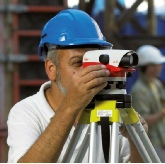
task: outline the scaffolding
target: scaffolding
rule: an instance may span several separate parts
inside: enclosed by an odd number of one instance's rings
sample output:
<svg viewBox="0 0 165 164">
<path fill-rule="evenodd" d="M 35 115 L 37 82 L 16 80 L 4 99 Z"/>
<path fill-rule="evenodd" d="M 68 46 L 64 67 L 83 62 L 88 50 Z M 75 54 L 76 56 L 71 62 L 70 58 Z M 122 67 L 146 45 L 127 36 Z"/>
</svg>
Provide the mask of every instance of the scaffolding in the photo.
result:
<svg viewBox="0 0 165 164">
<path fill-rule="evenodd" d="M 39 60 L 37 53 L 41 30 L 46 22 L 53 16 L 63 9 L 67 8 L 67 0 L 1 0 L 0 3 L 0 162 L 7 162 L 7 147 L 6 143 L 7 133 L 7 127 L 6 122 L 9 111 L 13 105 L 22 99 L 36 93 L 38 91 L 41 84 L 48 80 L 44 68 L 44 63 Z M 165 36 L 157 36 L 156 31 L 156 18 L 154 12 L 154 7 L 153 0 L 148 0 L 148 10 L 146 22 L 146 28 L 140 25 L 139 21 L 134 17 L 137 7 L 145 0 L 136 0 L 132 7 L 128 9 L 124 8 L 117 0 L 105 0 L 105 9 L 102 17 L 104 27 L 102 30 L 108 42 L 113 42 L 114 48 L 123 49 L 130 49 L 135 50 L 143 44 L 151 44 L 160 48 L 165 48 Z M 78 8 L 85 11 L 91 15 L 92 8 L 94 4 L 95 0 L 86 1 L 84 0 L 80 0 Z M 138 35 L 125 35 L 120 33 L 120 31 L 128 21 L 138 33 Z M 116 17 L 113 11 L 116 7 L 121 13 Z"/>
<path fill-rule="evenodd" d="M 0 2 L 0 30 L 2 34 L 5 32 L 6 36 L 0 38 L 0 71 L 3 72 L 0 76 L 1 84 L 1 97 L 0 101 L 2 102 L 0 108 L 0 162 L 7 162 L 7 153 L 8 149 L 6 143 L 7 133 L 7 129 L 6 122 L 8 113 L 11 107 L 16 103 L 22 99 L 31 95 L 37 92 L 41 84 L 48 80 L 46 74 L 44 70 L 44 62 L 39 61 L 37 53 L 38 46 L 40 38 L 41 30 L 46 22 L 52 17 L 56 14 L 63 9 L 65 9 L 67 5 L 65 0 L 57 0 L 59 1 L 49 0 L 45 1 L 45 0 L 12 0 L 8 1 L 4 1 L 4 3 Z"/>
</svg>

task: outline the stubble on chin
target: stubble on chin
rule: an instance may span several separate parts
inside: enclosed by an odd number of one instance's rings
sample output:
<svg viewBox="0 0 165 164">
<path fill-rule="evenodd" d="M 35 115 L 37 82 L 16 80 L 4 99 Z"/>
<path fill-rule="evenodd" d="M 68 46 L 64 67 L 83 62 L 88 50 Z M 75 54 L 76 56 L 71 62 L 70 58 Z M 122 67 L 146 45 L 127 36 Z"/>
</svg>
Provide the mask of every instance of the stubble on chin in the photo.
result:
<svg viewBox="0 0 165 164">
<path fill-rule="evenodd" d="M 65 95 L 67 94 L 67 89 L 63 87 L 62 82 L 61 84 L 61 80 L 60 71 L 58 69 L 57 74 L 57 85 L 60 90 L 64 96 Z"/>
</svg>

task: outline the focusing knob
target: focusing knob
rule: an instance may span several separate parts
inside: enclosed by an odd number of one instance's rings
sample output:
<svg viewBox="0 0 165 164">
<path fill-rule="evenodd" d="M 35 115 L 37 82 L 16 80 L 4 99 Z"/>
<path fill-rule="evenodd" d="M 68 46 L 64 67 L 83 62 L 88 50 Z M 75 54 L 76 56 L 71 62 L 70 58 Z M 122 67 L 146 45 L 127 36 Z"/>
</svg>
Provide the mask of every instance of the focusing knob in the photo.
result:
<svg viewBox="0 0 165 164">
<path fill-rule="evenodd" d="M 99 56 L 99 59 L 100 63 L 104 64 L 105 65 L 109 63 L 109 55 L 105 54 L 103 54 Z"/>
</svg>

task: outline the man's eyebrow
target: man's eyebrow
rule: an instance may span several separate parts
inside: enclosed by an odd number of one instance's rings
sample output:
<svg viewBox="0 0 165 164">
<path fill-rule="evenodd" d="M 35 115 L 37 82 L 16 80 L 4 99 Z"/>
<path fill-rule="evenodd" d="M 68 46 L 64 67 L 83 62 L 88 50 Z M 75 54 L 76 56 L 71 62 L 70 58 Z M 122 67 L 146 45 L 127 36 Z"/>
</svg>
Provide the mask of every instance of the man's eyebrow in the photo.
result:
<svg viewBox="0 0 165 164">
<path fill-rule="evenodd" d="M 70 60 L 77 59 L 75 58 L 80 59 L 82 60 L 83 58 L 83 56 L 73 56 L 70 58 Z"/>
</svg>

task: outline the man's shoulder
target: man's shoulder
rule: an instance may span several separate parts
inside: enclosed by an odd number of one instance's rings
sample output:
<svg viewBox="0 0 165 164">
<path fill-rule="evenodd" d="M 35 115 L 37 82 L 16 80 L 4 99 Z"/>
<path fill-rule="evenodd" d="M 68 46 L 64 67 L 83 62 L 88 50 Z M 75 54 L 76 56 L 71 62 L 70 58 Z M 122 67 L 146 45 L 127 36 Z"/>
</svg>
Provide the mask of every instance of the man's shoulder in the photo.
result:
<svg viewBox="0 0 165 164">
<path fill-rule="evenodd" d="M 154 82 L 158 88 L 163 89 L 163 87 L 164 89 L 163 84 L 160 80 L 161 79 L 156 78 L 155 77 Z"/>
<path fill-rule="evenodd" d="M 33 95 L 28 97 L 16 103 L 11 109 L 9 113 L 9 118 L 12 118 L 14 116 L 18 116 L 16 117 L 23 116 L 34 113 L 36 113 L 34 112 L 38 109 L 37 104 L 37 94 L 35 94 Z"/>
<path fill-rule="evenodd" d="M 39 96 L 38 91 L 37 93 L 28 97 L 23 99 L 18 102 L 13 106 L 14 108 L 21 107 L 30 107 L 36 105 L 37 101 L 39 100 Z"/>
<path fill-rule="evenodd" d="M 35 105 L 41 104 L 41 102 L 46 100 L 44 92 L 46 91 L 44 90 L 50 86 L 50 81 L 48 82 L 44 82 L 46 83 L 42 84 L 38 92 L 28 97 L 21 100 L 14 105 L 15 109 L 17 107 L 23 106 L 21 107 L 28 107 L 37 106 Z"/>
<path fill-rule="evenodd" d="M 146 87 L 146 86 L 142 80 L 138 79 L 132 87 L 131 93 L 132 92 L 139 91 L 137 92 L 141 91 L 145 91 Z"/>
<path fill-rule="evenodd" d="M 44 94 L 44 90 L 46 85 L 48 85 L 48 83 L 44 83 L 41 87 L 39 91 L 35 94 L 24 99 L 23 99 L 15 104 L 11 109 L 9 115 L 9 117 L 14 114 L 15 115 L 17 114 L 22 116 L 23 115 L 37 115 L 43 111 L 41 110 L 46 103 L 47 102 Z"/>
</svg>

